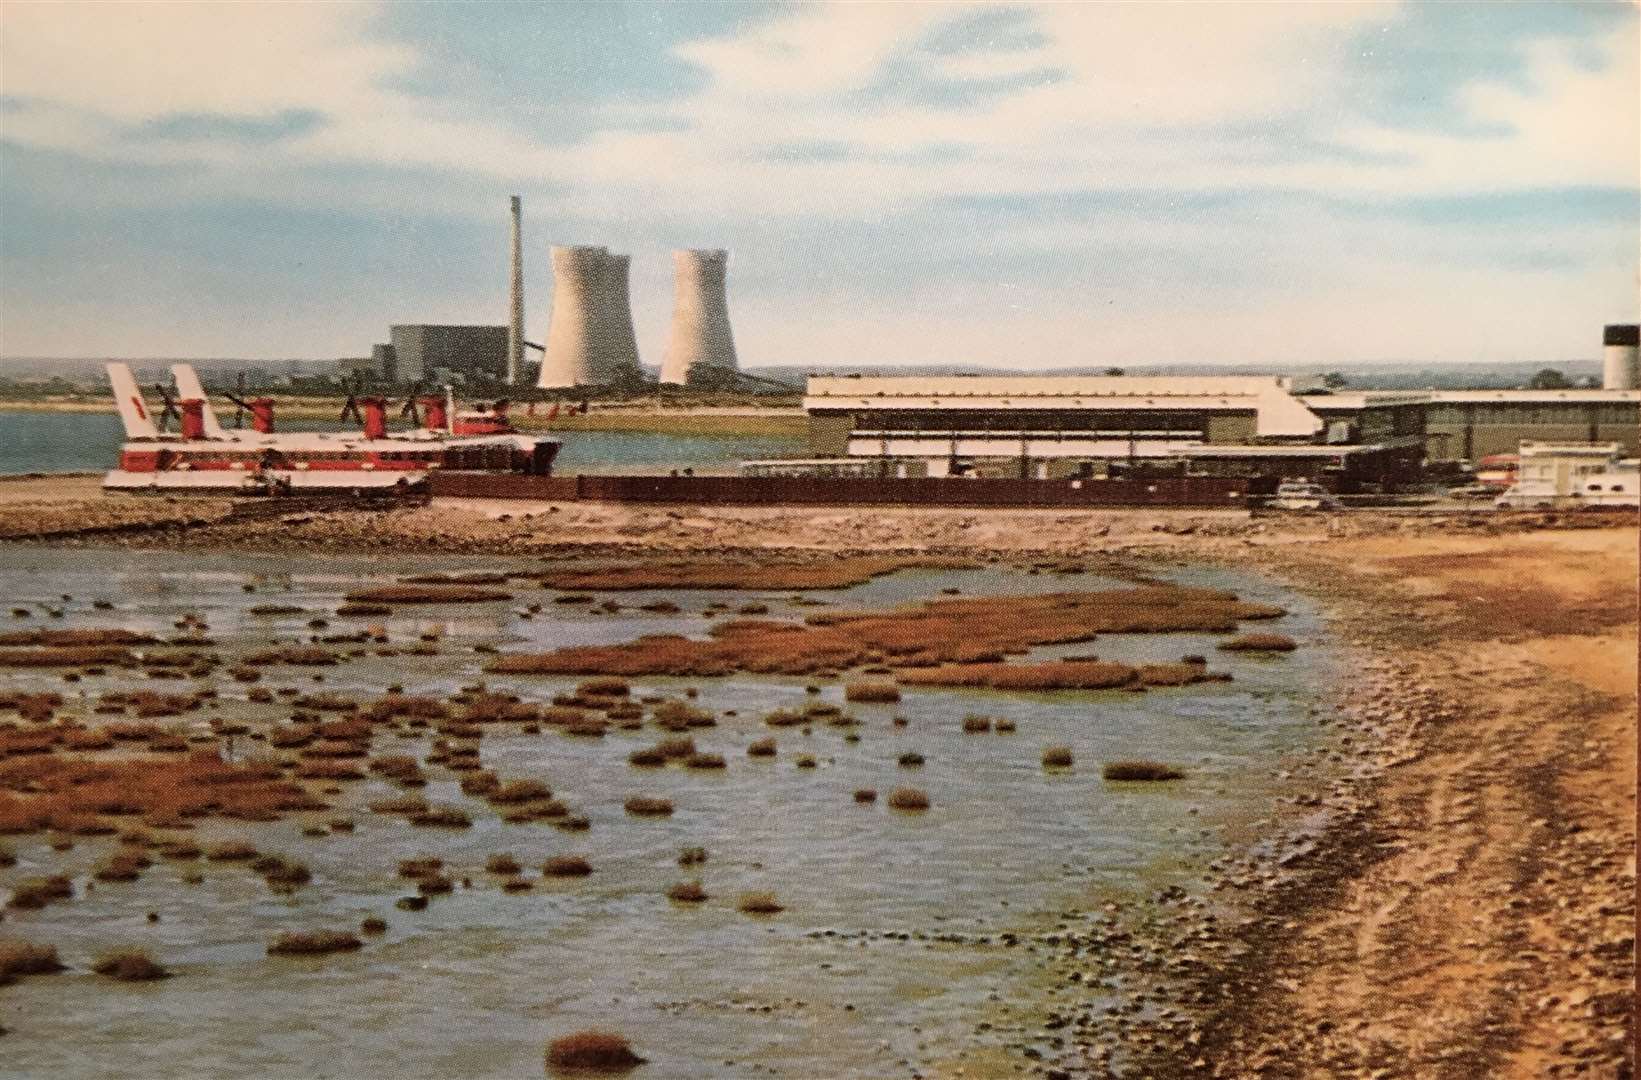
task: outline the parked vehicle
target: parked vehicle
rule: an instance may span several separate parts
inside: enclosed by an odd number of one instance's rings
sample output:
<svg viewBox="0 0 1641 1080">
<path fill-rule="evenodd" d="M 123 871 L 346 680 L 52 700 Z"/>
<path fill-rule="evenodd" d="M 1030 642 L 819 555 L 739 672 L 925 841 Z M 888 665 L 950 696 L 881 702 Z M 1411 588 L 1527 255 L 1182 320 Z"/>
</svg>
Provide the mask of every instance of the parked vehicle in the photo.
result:
<svg viewBox="0 0 1641 1080">
<path fill-rule="evenodd" d="M 1621 457 L 1621 446 L 1617 443 L 1583 443 L 1523 442 L 1521 446 L 1521 466 L 1516 483 L 1495 501 L 1500 509 L 1555 509 L 1641 506 L 1641 462 Z"/>
<path fill-rule="evenodd" d="M 1339 509 L 1343 506 L 1334 496 L 1319 484 L 1303 480 L 1282 481 L 1266 505 L 1271 508 L 1285 510 L 1308 510 Z"/>
</svg>

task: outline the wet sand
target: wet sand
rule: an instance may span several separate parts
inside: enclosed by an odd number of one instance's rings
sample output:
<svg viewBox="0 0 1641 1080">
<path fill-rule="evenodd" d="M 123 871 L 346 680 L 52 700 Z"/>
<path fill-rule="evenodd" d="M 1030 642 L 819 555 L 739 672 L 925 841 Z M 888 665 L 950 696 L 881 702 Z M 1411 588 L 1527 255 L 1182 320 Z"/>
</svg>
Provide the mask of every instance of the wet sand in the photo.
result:
<svg viewBox="0 0 1641 1080">
<path fill-rule="evenodd" d="M 209 524 L 122 534 L 121 544 L 334 550 L 486 552 L 514 556 L 784 551 L 958 554 L 1085 561 L 1091 566 L 1210 561 L 1268 572 L 1323 600 L 1359 671 L 1335 718 L 1357 775 L 1315 795 L 1314 827 L 1243 865 L 1221 867 L 1220 888 L 1247 893 L 1251 915 L 1223 926 L 1188 908 L 1158 922 L 1157 948 L 1192 946 L 1181 974 L 1195 987 L 1166 1006 L 1078 1038 L 1088 1073 L 1137 1068 L 1152 1076 L 1630 1076 L 1635 870 L 1636 527 L 1632 516 L 1543 514 L 1252 518 L 1241 512 L 891 510 L 438 504 L 420 509 L 295 515 L 288 521 Z M 1086 982 L 1094 939 L 1044 960 L 1062 995 Z M 17 514 L 12 505 L 0 500 L 0 537 Z"/>
<path fill-rule="evenodd" d="M 1327 597 L 1339 612 L 1340 632 L 1374 656 L 1358 694 L 1358 710 L 1388 722 L 1380 774 L 1361 787 L 1363 820 L 1331 837 L 1336 866 L 1317 866 L 1313 885 L 1290 884 L 1292 933 L 1276 935 L 1270 962 L 1249 973 L 1261 988 L 1245 1009 L 1225 1017 L 1207 1042 L 1214 1075 L 1527 1077 L 1631 1074 L 1636 784 L 1636 530 L 1616 528 L 1592 531 L 1541 531 L 1500 538 L 1472 536 L 1375 537 L 1264 555 L 1260 560 Z"/>
</svg>

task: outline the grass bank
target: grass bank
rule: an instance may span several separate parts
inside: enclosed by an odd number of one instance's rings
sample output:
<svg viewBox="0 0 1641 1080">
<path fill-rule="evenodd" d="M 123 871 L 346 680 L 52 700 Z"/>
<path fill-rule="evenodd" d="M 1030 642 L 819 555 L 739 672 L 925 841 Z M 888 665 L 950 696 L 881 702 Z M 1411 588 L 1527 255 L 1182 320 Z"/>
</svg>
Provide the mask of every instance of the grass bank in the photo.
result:
<svg viewBox="0 0 1641 1080">
<path fill-rule="evenodd" d="M 794 401 L 777 405 L 670 405 L 644 401 L 596 403 L 587 415 L 562 415 L 548 422 L 545 414 L 552 406 L 537 404 L 537 416 L 528 415 L 522 407 L 514 408 L 513 419 L 521 431 L 597 432 L 735 437 L 758 436 L 803 438 L 807 430 L 804 414 Z M 111 397 L 77 397 L 39 400 L 0 400 L 0 412 L 55 413 L 102 413 L 114 410 Z M 344 398 L 295 398 L 279 398 L 276 415 L 285 419 L 338 421 Z M 217 402 L 218 416 L 229 421 L 233 413 L 233 406 Z"/>
</svg>

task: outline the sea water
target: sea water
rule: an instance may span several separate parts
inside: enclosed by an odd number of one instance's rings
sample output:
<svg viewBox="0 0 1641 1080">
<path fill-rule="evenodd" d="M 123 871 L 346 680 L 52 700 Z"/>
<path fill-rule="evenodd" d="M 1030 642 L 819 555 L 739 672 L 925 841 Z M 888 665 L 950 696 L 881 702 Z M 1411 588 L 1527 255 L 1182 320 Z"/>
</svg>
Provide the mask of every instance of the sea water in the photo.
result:
<svg viewBox="0 0 1641 1080">
<path fill-rule="evenodd" d="M 792 678 L 634 679 L 634 694 L 682 695 L 691 686 L 719 723 L 691 733 L 700 749 L 726 757 L 726 770 L 634 769 L 626 755 L 660 738 L 653 726 L 589 739 L 491 724 L 481 742 L 484 766 L 509 779 L 540 779 L 592 825 L 584 834 L 503 822 L 487 804 L 461 795 L 457 775 L 430 765 L 426 800 L 463 806 L 475 820 L 470 830 L 422 829 L 364 806 L 401 790 L 377 778 L 343 784 L 330 809 L 263 824 L 205 819 L 189 837 L 202 845 L 232 837 L 306 862 L 314 881 L 282 896 L 241 865 L 160 860 L 136 882 L 84 884 L 114 840 L 77 837 L 72 851 L 52 852 L 43 834 L 5 838 L 19 864 L 0 870 L 0 893 L 27 875 L 71 873 L 79 895 L 41 910 L 8 912 L 0 934 L 55 945 L 71 971 L 2 988 L 4 1074 L 81 1077 L 540 1077 L 548 1039 L 590 1026 L 622 1031 L 646 1059 L 642 1077 L 899 1077 L 1041 1037 L 1046 1010 L 1041 957 L 998 936 L 1046 931 L 1063 910 L 1201 885 L 1206 865 L 1277 800 L 1279 763 L 1322 738 L 1309 710 L 1324 694 L 1335 664 L 1312 605 L 1262 579 L 1192 568 L 1175 576 L 1290 609 L 1273 627 L 1300 639 L 1301 650 L 1275 659 L 1214 651 L 1215 634 L 1105 635 L 1074 650 L 1129 662 L 1203 653 L 1234 681 L 1153 691 L 1026 694 L 912 687 L 896 705 L 844 704 L 840 682 Z M 183 612 L 201 615 L 224 657 L 274 641 L 304 641 L 349 589 L 411 573 L 519 569 L 517 560 L 280 556 L 0 547 L 0 597 L 37 613 L 16 626 L 124 627 L 167 635 Z M 266 667 L 261 686 L 333 691 L 369 701 L 397 683 L 409 693 L 445 696 L 473 682 L 542 702 L 573 687 L 574 678 L 486 676 L 487 648 L 525 652 L 660 633 L 705 634 L 711 602 L 768 604 L 773 619 L 814 612 L 789 593 L 678 591 L 606 594 L 629 607 L 615 615 L 551 602 L 556 593 L 513 581 L 511 602 L 402 608 L 380 622 L 397 644 L 438 634 L 437 656 L 368 656 L 323 669 Z M 801 594 L 843 607 L 888 606 L 959 588 L 966 595 L 1115 587 L 1117 580 L 989 570 L 901 572 L 854 588 Z M 323 957 L 268 957 L 264 946 L 285 930 L 352 929 L 373 914 L 390 925 L 360 951 Z M 57 689 L 69 699 L 60 716 L 86 718 L 97 694 L 145 682 L 119 670 L 69 685 L 51 673 L 0 668 L 0 689 Z M 395 876 L 399 859 L 434 854 L 471 883 L 413 913 L 393 907 L 412 884 Z M 275 723 L 290 706 L 254 704 L 219 668 L 217 707 L 159 723 L 202 731 L 211 718 Z M 88 973 L 96 954 L 121 945 L 146 948 L 176 973 L 157 984 L 123 984 Z M 836 727 L 767 729 L 765 713 L 818 700 L 840 704 L 860 719 L 857 743 Z M 1168 784 L 1105 784 L 1099 762 L 1153 757 L 1183 766 L 1188 778 Z M 505 894 L 484 860 L 511 852 L 538 882 L 531 893 Z M 545 858 L 583 854 L 595 872 L 579 880 L 539 880 Z M 634 819 L 621 806 L 632 795 L 663 795 L 677 806 L 668 819 Z M 379 732 L 371 754 L 425 754 L 431 737 Z M 737 895 L 773 891 L 787 910 L 764 918 L 738 913 Z M 909 815 L 884 806 L 900 784 L 927 790 L 932 808 Z M 963 734 L 960 721 L 973 712 L 1016 721 L 1014 734 Z M 665 897 L 673 882 L 699 877 L 712 899 L 686 907 Z M 1072 747 L 1075 768 L 1045 773 L 1038 758 L 1047 745 Z M 356 831 L 309 838 L 301 830 L 343 815 Z M 706 864 L 681 870 L 675 857 L 685 845 L 708 849 Z M 684 608 L 674 615 L 639 612 L 632 606 L 663 596 Z M 773 734 L 776 758 L 748 758 L 746 744 Z M 255 616 L 250 607 L 295 604 L 301 614 Z M 896 765 L 908 749 L 927 759 L 917 770 Z M 857 805 L 851 793 L 869 786 L 878 802 Z"/>
</svg>

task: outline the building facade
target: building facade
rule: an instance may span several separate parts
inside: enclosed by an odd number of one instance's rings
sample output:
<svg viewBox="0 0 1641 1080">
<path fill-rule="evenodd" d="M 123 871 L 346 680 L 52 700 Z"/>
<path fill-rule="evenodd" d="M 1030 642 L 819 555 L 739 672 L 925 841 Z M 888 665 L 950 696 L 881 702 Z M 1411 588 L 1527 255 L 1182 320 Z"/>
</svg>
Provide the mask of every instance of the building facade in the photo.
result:
<svg viewBox="0 0 1641 1080">
<path fill-rule="evenodd" d="M 440 371 L 465 378 L 482 377 L 497 380 L 506 378 L 509 336 L 508 326 L 415 324 L 392 325 L 390 332 L 394 368 L 393 382 L 410 383 L 435 377 Z"/>
<path fill-rule="evenodd" d="M 1523 441 L 1617 443 L 1627 455 L 1635 455 L 1641 446 L 1641 390 L 1572 389 L 1564 390 L 1491 390 L 1435 391 L 1429 393 L 1425 424 L 1428 458 L 1433 461 L 1475 461 L 1493 454 L 1515 454 Z"/>
<path fill-rule="evenodd" d="M 1054 480 L 1144 474 L 1316 479 L 1342 491 L 1391 486 L 1417 475 L 1424 454 L 1423 395 L 1391 392 L 1298 395 L 1287 380 L 1262 376 L 1043 376 L 905 377 L 818 376 L 810 378 L 805 403 L 814 457 L 876 462 L 878 476 L 992 476 Z"/>
</svg>

